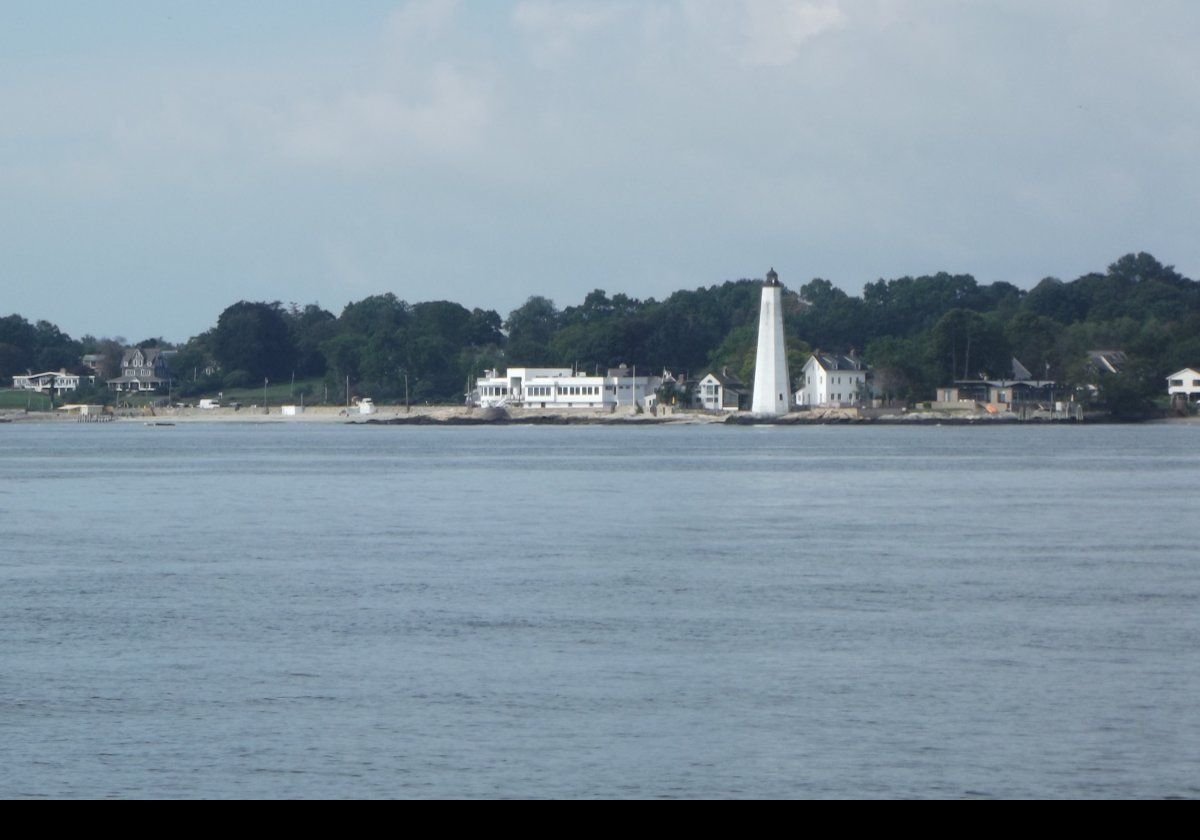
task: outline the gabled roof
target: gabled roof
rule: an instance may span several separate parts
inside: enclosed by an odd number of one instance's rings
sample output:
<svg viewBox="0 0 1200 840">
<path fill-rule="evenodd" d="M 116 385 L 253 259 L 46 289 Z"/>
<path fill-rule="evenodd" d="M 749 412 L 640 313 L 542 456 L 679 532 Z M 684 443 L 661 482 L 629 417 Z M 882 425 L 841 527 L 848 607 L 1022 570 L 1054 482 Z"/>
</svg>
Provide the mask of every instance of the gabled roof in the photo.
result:
<svg viewBox="0 0 1200 840">
<path fill-rule="evenodd" d="M 1200 372 L 1192 368 L 1187 368 L 1174 372 L 1166 378 L 1169 380 L 1179 378 L 1185 378 L 1189 376 L 1193 378 L 1200 378 Z"/>
<path fill-rule="evenodd" d="M 1011 361 L 1012 373 L 1012 378 L 1019 380 L 1030 380 L 1034 378 L 1031 372 L 1014 356 Z"/>
<path fill-rule="evenodd" d="M 735 375 L 728 373 L 727 368 L 719 372 L 715 371 L 711 371 L 701 378 L 700 382 L 711 376 L 723 387 L 731 390 L 744 388 L 747 386 Z"/>
<path fill-rule="evenodd" d="M 159 348 L 151 347 L 143 348 L 133 347 L 124 351 L 122 358 L 122 367 L 130 367 L 153 366 L 160 357 L 165 361 L 169 355 L 173 355 Z M 143 362 L 135 364 L 133 360 L 140 352 Z"/>
</svg>

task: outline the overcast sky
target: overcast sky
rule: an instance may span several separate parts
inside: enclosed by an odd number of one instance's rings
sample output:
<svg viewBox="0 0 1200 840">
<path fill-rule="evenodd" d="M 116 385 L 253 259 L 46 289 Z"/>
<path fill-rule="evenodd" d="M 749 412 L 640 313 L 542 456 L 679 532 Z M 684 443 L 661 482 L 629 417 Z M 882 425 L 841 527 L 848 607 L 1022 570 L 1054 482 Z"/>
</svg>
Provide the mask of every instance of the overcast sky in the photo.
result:
<svg viewBox="0 0 1200 840">
<path fill-rule="evenodd" d="M 1153 0 L 472 0 L 278 0 L 0 0 L 0 313 L 52 320 L 69 333 L 183 340 L 213 325 L 222 309 L 239 299 L 317 302 L 336 313 L 348 302 L 388 290 L 411 302 L 444 298 L 507 313 L 535 293 L 572 306 L 594 287 L 643 298 L 776 270 L 793 289 L 819 275 L 855 295 L 868 280 L 948 270 L 1030 287 L 1047 274 L 1069 280 L 1139 249 L 1199 277 L 1200 2 Z"/>
</svg>

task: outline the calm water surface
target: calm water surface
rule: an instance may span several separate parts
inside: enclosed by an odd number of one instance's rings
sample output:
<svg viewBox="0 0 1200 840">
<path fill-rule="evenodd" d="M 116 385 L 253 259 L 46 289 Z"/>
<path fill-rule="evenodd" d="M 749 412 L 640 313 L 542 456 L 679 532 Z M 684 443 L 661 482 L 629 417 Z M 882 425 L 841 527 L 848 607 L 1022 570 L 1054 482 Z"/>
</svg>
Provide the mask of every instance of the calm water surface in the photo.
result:
<svg viewBox="0 0 1200 840">
<path fill-rule="evenodd" d="M 1194 797 L 1200 794 L 1200 573 L 1196 525 L 1200 507 L 1200 426 L 976 428 L 427 428 L 215 424 L 155 428 L 133 424 L 0 426 L 0 797 L 610 797 Z"/>
</svg>

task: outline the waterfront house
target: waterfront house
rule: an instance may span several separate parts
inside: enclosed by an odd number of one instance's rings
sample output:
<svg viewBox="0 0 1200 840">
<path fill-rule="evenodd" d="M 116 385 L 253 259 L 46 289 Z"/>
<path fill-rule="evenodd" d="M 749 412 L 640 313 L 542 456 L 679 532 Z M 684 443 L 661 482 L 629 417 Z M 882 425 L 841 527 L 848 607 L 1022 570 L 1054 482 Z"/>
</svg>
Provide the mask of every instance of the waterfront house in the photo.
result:
<svg viewBox="0 0 1200 840">
<path fill-rule="evenodd" d="M 699 380 L 693 396 L 694 407 L 710 411 L 730 411 L 749 410 L 752 396 L 746 385 L 735 375 L 730 373 L 726 367 L 719 372 L 709 372 Z"/>
<path fill-rule="evenodd" d="M 57 372 L 44 372 L 13 377 L 13 388 L 19 390 L 28 390 L 40 393 L 52 392 L 58 394 L 77 390 L 84 378 L 94 382 L 94 377 L 86 377 L 61 370 Z"/>
<path fill-rule="evenodd" d="M 607 371 L 605 375 L 586 375 L 568 368 L 509 368 L 502 374 L 497 370 L 485 371 L 468 398 L 471 405 L 484 408 L 507 407 L 591 409 L 613 410 L 624 407 L 648 407 L 647 400 L 663 382 L 660 376 L 637 376 L 635 370 L 623 365 Z"/>
<path fill-rule="evenodd" d="M 984 406 L 996 411 L 1012 411 L 1048 409 L 1052 407 L 1056 383 L 1051 380 L 1035 380 L 1027 368 L 1014 357 L 1011 361 L 1012 373 L 1011 378 L 991 379 L 956 380 L 953 386 L 938 388 L 934 406 L 941 409 L 956 408 L 973 408 Z"/>
<path fill-rule="evenodd" d="M 800 386 L 795 395 L 796 405 L 800 407 L 840 407 L 861 406 L 869 399 L 868 376 L 869 368 L 853 351 L 848 354 L 827 353 L 816 350 L 807 360 L 802 371 Z"/>
<path fill-rule="evenodd" d="M 124 351 L 121 364 L 121 376 L 108 381 L 108 388 L 121 392 L 150 392 L 169 387 L 171 383 L 171 376 L 167 361 L 167 353 L 157 348 L 135 348 Z"/>
<path fill-rule="evenodd" d="M 1171 374 L 1167 379 L 1168 385 L 1168 393 L 1173 403 L 1185 402 L 1193 404 L 1200 403 L 1200 372 L 1190 367 Z"/>
</svg>

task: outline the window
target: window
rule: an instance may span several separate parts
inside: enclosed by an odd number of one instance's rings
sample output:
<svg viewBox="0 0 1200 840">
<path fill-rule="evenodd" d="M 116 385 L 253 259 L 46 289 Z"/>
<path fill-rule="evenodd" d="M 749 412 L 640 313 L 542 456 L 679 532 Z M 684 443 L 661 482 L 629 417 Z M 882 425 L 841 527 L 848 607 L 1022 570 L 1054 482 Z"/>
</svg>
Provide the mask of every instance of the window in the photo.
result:
<svg viewBox="0 0 1200 840">
<path fill-rule="evenodd" d="M 1174 387 L 1183 387 L 1183 379 L 1172 379 L 1169 384 Z"/>
</svg>

